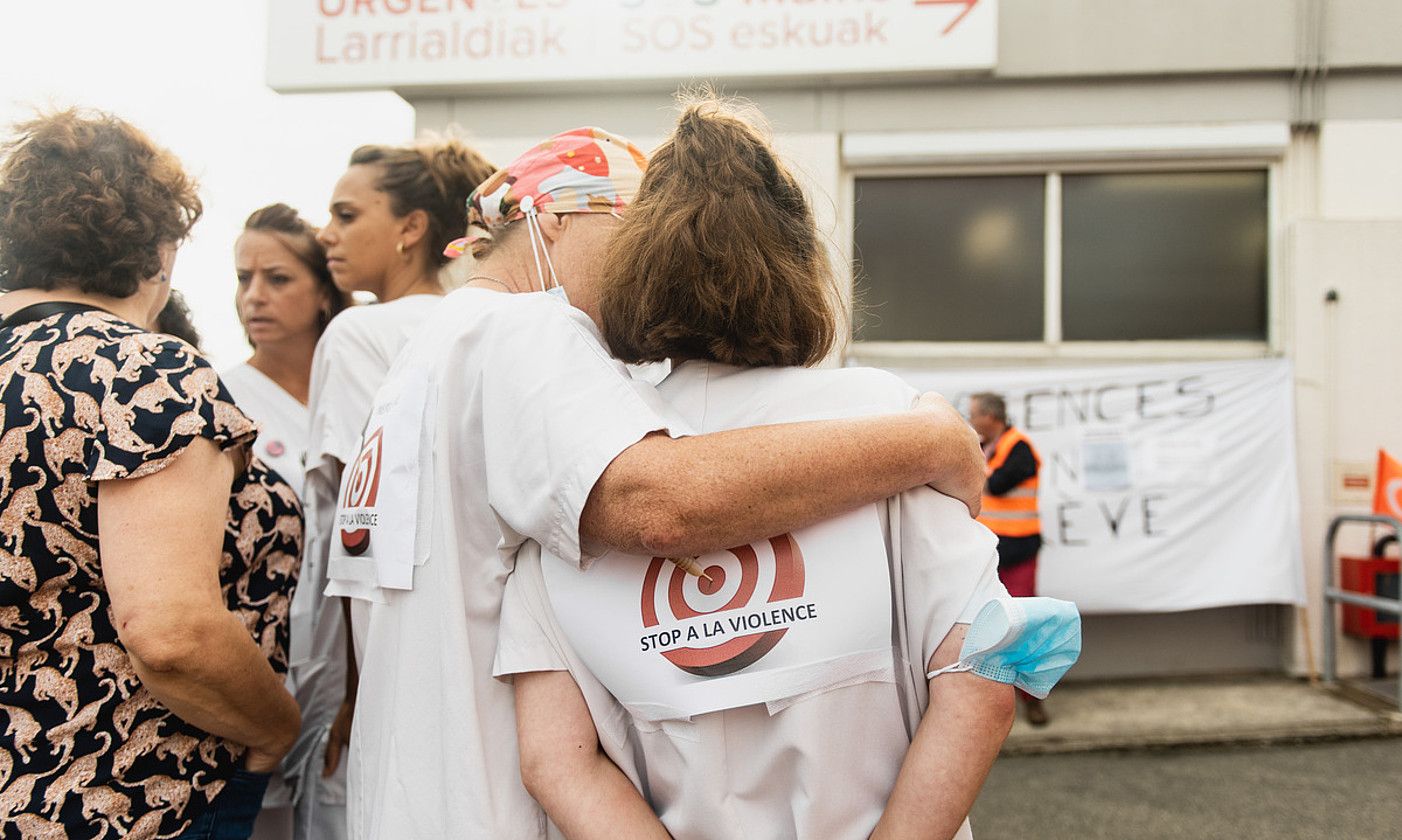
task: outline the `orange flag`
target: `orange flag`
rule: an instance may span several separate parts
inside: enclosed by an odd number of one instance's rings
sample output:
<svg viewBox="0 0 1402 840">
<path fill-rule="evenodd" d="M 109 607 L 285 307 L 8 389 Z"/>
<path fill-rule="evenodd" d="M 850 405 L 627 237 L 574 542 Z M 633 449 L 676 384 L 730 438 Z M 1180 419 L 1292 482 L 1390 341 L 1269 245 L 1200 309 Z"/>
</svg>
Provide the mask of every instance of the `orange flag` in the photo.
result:
<svg viewBox="0 0 1402 840">
<path fill-rule="evenodd" d="M 1402 464 L 1380 448 L 1378 455 L 1378 464 L 1373 509 L 1375 514 L 1390 516 L 1402 520 Z"/>
</svg>

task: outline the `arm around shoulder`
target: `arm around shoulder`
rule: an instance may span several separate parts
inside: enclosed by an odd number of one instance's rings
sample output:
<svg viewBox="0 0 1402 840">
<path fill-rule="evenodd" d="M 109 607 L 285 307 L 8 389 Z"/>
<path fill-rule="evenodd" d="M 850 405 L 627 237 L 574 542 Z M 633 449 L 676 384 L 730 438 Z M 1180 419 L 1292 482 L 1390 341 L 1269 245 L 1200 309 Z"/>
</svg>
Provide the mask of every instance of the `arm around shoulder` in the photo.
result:
<svg viewBox="0 0 1402 840">
<path fill-rule="evenodd" d="M 931 482 L 976 511 L 984 476 L 975 434 L 951 408 L 927 406 L 900 414 L 747 428 L 676 440 L 652 434 L 620 453 L 604 471 L 590 493 L 581 518 L 581 532 L 587 541 L 628 552 L 668 556 L 693 555 L 743 544 L 808 525 Z"/>
</svg>

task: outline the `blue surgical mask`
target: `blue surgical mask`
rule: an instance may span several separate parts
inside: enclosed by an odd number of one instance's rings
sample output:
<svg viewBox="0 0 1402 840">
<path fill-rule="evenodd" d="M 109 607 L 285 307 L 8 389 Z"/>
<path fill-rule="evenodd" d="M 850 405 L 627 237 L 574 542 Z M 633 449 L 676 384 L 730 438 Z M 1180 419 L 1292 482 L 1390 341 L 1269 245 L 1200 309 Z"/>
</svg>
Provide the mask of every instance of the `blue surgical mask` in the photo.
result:
<svg viewBox="0 0 1402 840">
<path fill-rule="evenodd" d="M 569 299 L 565 289 L 562 285 L 557 285 L 545 290 L 545 294 L 549 295 L 567 305 L 569 304 Z"/>
<path fill-rule="evenodd" d="M 1077 608 L 1070 602 L 1044 597 L 1016 598 L 1006 597 L 992 600 L 985 604 L 972 623 L 961 650 L 959 662 L 927 674 L 930 679 L 942 673 L 970 672 L 994 681 L 1011 684 L 1035 697 L 1043 699 L 1078 659 L 1081 649 L 1081 620 Z"/>
</svg>

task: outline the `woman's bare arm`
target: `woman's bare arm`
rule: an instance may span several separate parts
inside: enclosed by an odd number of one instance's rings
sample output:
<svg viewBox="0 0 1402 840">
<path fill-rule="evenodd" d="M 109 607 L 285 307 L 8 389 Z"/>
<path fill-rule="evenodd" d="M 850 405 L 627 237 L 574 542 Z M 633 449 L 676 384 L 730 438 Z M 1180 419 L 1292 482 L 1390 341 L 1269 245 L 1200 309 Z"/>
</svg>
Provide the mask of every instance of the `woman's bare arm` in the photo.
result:
<svg viewBox="0 0 1402 840">
<path fill-rule="evenodd" d="M 619 455 L 595 483 L 581 517 L 581 534 L 587 542 L 635 554 L 689 556 L 743 544 L 793 530 L 925 484 L 961 500 L 976 513 L 984 481 L 984 460 L 974 431 L 948 403 L 935 398 L 902 415 L 755 427 L 673 440 L 662 434 L 650 435 Z"/>
<path fill-rule="evenodd" d="M 250 748 L 245 767 L 255 771 L 271 771 L 294 742 L 301 722 L 298 707 L 240 619 L 224 605 L 219 578 L 223 534 L 234 470 L 232 459 L 207 440 L 197 439 L 161 471 L 140 478 L 99 482 L 99 552 L 116 629 L 142 681 L 155 697 L 185 721 Z"/>
<path fill-rule="evenodd" d="M 514 679 L 522 779 L 527 789 L 569 840 L 668 840 L 669 834 L 638 791 L 616 765 L 603 752 L 585 700 L 570 673 L 563 671 L 517 674 Z"/>
<path fill-rule="evenodd" d="M 965 672 L 943 674 L 929 681 L 931 702 L 903 762 L 895 787 L 871 840 L 948 840 L 956 834 L 970 810 L 1013 723 L 1015 704 L 1013 687 Z M 967 625 L 956 625 L 929 661 L 930 671 L 956 662 L 967 631 Z"/>
<path fill-rule="evenodd" d="M 322 774 L 324 778 L 329 778 L 335 774 L 343 754 L 348 753 L 358 692 L 358 666 L 355 655 L 351 611 L 351 598 L 339 597 L 339 615 L 344 627 L 345 637 L 344 653 L 346 670 L 344 685 L 344 697 L 330 727 L 323 763 Z"/>
</svg>

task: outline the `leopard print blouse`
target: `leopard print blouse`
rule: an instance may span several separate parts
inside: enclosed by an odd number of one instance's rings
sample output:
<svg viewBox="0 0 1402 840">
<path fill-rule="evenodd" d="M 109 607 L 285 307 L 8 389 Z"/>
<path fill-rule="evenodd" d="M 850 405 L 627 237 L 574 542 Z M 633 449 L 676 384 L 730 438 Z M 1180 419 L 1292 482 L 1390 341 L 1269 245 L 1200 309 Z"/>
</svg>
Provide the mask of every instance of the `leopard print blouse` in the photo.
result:
<svg viewBox="0 0 1402 840">
<path fill-rule="evenodd" d="M 238 765 L 243 748 L 181 721 L 144 688 L 114 628 L 99 555 L 97 482 L 145 476 L 163 468 L 199 436 L 225 449 L 249 446 L 257 426 L 239 411 L 209 363 L 183 341 L 147 332 L 104 312 L 63 313 L 0 331 L 0 717 L 0 838 L 149 838 L 174 836 L 210 805 Z M 228 608 L 239 616 L 279 674 L 286 671 L 289 608 L 301 556 L 303 516 L 294 492 L 277 474 L 254 459 L 233 484 L 225 531 L 220 579 Z"/>
</svg>

